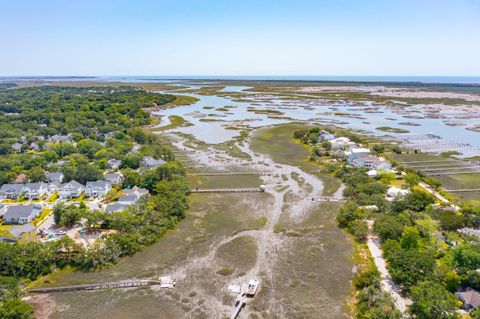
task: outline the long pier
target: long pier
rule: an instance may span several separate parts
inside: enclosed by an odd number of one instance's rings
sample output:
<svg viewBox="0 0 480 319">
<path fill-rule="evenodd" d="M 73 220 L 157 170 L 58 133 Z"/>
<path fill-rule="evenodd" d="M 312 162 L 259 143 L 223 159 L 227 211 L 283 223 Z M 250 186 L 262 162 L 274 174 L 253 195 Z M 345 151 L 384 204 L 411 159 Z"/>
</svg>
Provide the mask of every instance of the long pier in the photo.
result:
<svg viewBox="0 0 480 319">
<path fill-rule="evenodd" d="M 230 188 L 232 189 L 224 188 L 213 188 L 211 189 L 194 189 L 190 192 L 195 193 L 251 193 L 264 192 L 264 189 L 260 188 Z"/>
<path fill-rule="evenodd" d="M 475 188 L 477 189 L 449 189 L 451 190 L 446 189 L 445 192 L 455 193 L 456 192 L 476 192 L 480 191 L 480 188 Z"/>
<path fill-rule="evenodd" d="M 40 293 L 63 292 L 69 291 L 92 290 L 110 289 L 131 288 L 147 286 L 161 285 L 161 281 L 147 280 L 134 280 L 132 281 L 113 282 L 107 283 L 88 284 L 82 285 L 78 285 L 62 286 L 54 287 L 36 288 L 27 290 L 27 292 L 32 293 Z"/>
<path fill-rule="evenodd" d="M 267 175 L 267 176 L 271 175 L 271 173 L 263 172 L 205 172 L 203 173 L 187 173 L 186 176 L 243 176 L 248 176 L 248 175 L 252 176 L 256 176 Z"/>
</svg>

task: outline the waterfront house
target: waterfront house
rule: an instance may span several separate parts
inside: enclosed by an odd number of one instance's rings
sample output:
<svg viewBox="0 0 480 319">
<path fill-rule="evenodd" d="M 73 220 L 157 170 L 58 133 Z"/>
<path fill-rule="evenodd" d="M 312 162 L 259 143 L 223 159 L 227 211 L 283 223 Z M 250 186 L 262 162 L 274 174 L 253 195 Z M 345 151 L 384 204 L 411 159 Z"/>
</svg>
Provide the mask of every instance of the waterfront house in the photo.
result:
<svg viewBox="0 0 480 319">
<path fill-rule="evenodd" d="M 85 190 L 85 194 L 86 196 L 91 198 L 102 197 L 111 189 L 111 185 L 109 182 L 98 180 L 99 181 L 87 182 L 86 185 Z"/>
<path fill-rule="evenodd" d="M 113 159 L 109 159 L 107 162 L 107 168 L 114 170 L 118 169 L 120 166 L 122 162 L 121 160 Z"/>
<path fill-rule="evenodd" d="M 167 163 L 165 161 L 160 159 L 158 160 L 157 160 L 150 156 L 144 156 L 139 165 L 145 169 L 153 169 L 165 164 Z"/>
<path fill-rule="evenodd" d="M 335 135 L 327 131 L 323 130 L 322 129 L 319 133 L 319 142 L 326 141 L 330 141 L 334 139 L 335 139 Z"/>
<path fill-rule="evenodd" d="M 333 150 L 334 149 L 347 149 L 355 146 L 356 144 L 349 139 L 345 137 L 340 137 L 333 139 L 330 142 Z"/>
<path fill-rule="evenodd" d="M 62 185 L 58 194 L 60 199 L 65 200 L 66 200 L 78 197 L 84 190 L 84 186 L 79 183 L 73 180 L 69 182 Z"/>
<path fill-rule="evenodd" d="M 5 224 L 25 224 L 30 222 L 41 213 L 42 209 L 41 205 L 17 205 L 15 206 L 9 206 L 6 211 L 4 215 L 4 220 Z"/>
<path fill-rule="evenodd" d="M 25 185 L 23 184 L 5 184 L 0 187 L 0 198 L 7 199 L 16 199 L 22 195 L 25 191 Z"/>
<path fill-rule="evenodd" d="M 39 183 L 27 183 L 25 186 L 25 197 L 30 200 L 35 200 L 40 198 L 49 193 L 48 185 L 46 183 L 42 182 L 37 182 Z"/>
<path fill-rule="evenodd" d="M 120 173 L 106 173 L 104 176 L 104 180 L 108 182 L 113 185 L 117 185 L 123 182 L 123 175 Z"/>
<path fill-rule="evenodd" d="M 48 172 L 47 174 L 47 178 L 49 182 L 57 182 L 62 183 L 64 178 L 64 174 L 61 172 Z"/>
</svg>

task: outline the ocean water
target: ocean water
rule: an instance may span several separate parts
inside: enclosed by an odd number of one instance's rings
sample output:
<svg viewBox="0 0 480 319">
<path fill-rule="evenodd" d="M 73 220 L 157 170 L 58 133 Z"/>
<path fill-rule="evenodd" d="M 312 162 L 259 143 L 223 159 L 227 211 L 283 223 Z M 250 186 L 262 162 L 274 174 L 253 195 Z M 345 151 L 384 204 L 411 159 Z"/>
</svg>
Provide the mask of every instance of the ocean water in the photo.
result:
<svg viewBox="0 0 480 319">
<path fill-rule="evenodd" d="M 326 81 L 359 82 L 408 82 L 431 83 L 471 83 L 480 84 L 480 76 L 386 76 L 337 76 L 333 75 L 305 76 L 300 75 L 296 76 L 271 76 L 267 75 L 259 76 L 251 76 L 247 75 L 241 76 L 217 75 L 195 75 L 173 76 L 164 75 L 160 76 L 144 76 L 141 75 L 137 76 L 20 76 L 0 77 L 0 82 L 25 81 L 102 81 L 145 82 L 161 82 L 169 80 L 246 80 L 269 81 Z"/>
</svg>

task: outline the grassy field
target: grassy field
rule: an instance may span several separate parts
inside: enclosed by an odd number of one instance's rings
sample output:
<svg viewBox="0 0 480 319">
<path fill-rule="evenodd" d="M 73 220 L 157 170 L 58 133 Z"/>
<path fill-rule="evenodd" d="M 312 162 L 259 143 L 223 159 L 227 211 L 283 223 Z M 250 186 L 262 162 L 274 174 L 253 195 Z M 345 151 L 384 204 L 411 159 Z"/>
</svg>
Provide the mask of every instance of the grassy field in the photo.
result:
<svg viewBox="0 0 480 319">
<path fill-rule="evenodd" d="M 306 172 L 318 170 L 320 167 L 308 160 L 309 154 L 309 149 L 304 145 L 293 141 L 293 131 L 301 129 L 305 129 L 305 125 L 294 123 L 265 128 L 257 131 L 254 135 L 251 141 L 251 148 L 256 152 L 270 155 L 275 162 L 297 166 Z M 340 181 L 329 174 L 320 172 L 313 173 L 324 182 L 324 195 L 331 195 L 337 190 L 340 185 Z"/>
<path fill-rule="evenodd" d="M 193 194 L 190 198 L 190 207 L 188 217 L 180 223 L 176 230 L 169 233 L 157 243 L 145 249 L 136 255 L 122 259 L 118 264 L 106 269 L 90 272 L 68 272 L 61 275 L 53 274 L 42 279 L 44 285 L 62 285 L 123 280 L 131 278 L 150 278 L 174 273 L 179 280 L 179 285 L 172 291 L 149 289 L 141 289 L 63 293 L 53 295 L 59 309 L 50 318 L 147 318 L 158 317 L 159 312 L 165 314 L 165 318 L 211 318 L 205 310 L 203 294 L 214 295 L 230 303 L 229 297 L 224 291 L 227 279 L 223 273 L 216 273 L 224 267 L 231 267 L 233 271 L 241 272 L 246 270 L 255 256 L 255 247 L 248 244 L 248 240 L 232 241 L 221 246 L 214 262 L 203 265 L 199 258 L 210 253 L 214 244 L 243 230 L 260 229 L 265 223 L 263 216 L 270 201 L 270 194 Z M 238 268 L 233 268 L 231 262 L 237 258 L 246 259 Z M 234 256 L 231 249 L 242 245 L 241 255 Z M 188 269 L 188 278 L 183 275 Z"/>
</svg>

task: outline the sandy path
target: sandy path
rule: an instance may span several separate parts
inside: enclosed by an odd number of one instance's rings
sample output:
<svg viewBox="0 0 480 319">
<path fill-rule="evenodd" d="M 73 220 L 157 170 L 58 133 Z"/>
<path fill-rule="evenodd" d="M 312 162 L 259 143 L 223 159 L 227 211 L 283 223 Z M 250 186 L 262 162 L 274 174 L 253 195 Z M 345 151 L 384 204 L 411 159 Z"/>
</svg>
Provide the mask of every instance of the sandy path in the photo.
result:
<svg viewBox="0 0 480 319">
<path fill-rule="evenodd" d="M 367 239 L 367 244 L 375 264 L 381 275 L 381 284 L 382 290 L 390 294 L 394 302 L 397 309 L 403 313 L 407 310 L 407 306 L 412 304 L 412 301 L 408 298 L 402 297 L 400 293 L 401 291 L 397 285 L 393 281 L 386 267 L 386 262 L 384 258 L 382 253 L 380 239 L 376 236 L 370 234 Z M 367 221 L 370 233 L 373 225 L 373 221 Z"/>
</svg>

